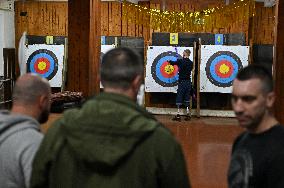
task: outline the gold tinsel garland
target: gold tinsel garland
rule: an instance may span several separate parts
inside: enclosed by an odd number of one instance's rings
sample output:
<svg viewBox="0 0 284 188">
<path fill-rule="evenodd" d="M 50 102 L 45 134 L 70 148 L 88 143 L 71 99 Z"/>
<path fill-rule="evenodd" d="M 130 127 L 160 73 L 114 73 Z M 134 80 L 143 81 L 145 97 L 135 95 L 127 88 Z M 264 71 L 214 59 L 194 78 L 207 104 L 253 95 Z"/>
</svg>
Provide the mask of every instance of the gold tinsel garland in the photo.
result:
<svg viewBox="0 0 284 188">
<path fill-rule="evenodd" d="M 123 1 L 123 9 L 122 11 L 123 19 L 129 20 L 129 21 L 138 25 L 142 25 L 146 27 L 150 27 L 155 30 L 158 30 L 166 32 L 200 32 L 206 30 L 210 28 L 225 28 L 231 23 L 240 23 L 246 20 L 255 15 L 255 4 L 254 0 L 242 0 L 229 5 L 225 5 L 221 7 L 217 7 L 195 12 L 187 12 L 165 11 L 145 7 L 135 4 Z"/>
</svg>

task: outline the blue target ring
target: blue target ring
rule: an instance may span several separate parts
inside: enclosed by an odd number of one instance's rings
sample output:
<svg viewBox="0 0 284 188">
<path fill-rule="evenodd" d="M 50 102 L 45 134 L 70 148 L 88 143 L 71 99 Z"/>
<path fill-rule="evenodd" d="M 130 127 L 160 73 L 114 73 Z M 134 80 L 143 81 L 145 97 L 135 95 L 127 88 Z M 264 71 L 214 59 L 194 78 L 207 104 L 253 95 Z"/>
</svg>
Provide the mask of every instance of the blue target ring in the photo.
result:
<svg viewBox="0 0 284 188">
<path fill-rule="evenodd" d="M 176 74 L 171 77 L 165 77 L 161 71 L 161 68 L 166 62 L 171 61 L 175 61 L 179 58 L 182 58 L 178 53 L 170 51 L 166 52 L 164 52 L 160 54 L 155 58 L 151 67 L 151 73 L 153 78 L 156 82 L 164 87 L 170 87 L 177 86 L 178 84 L 178 74 Z"/>
<path fill-rule="evenodd" d="M 238 63 L 231 57 L 227 55 L 222 55 L 217 57 L 212 61 L 212 62 L 210 66 L 210 72 L 212 75 L 213 79 L 221 83 L 229 83 L 233 81 L 236 76 L 238 72 Z M 231 63 L 233 68 L 233 72 L 230 77 L 226 78 L 222 78 L 217 75 L 216 72 L 215 68 L 217 63 L 223 60 L 226 60 L 230 62 Z"/>
<path fill-rule="evenodd" d="M 156 73 L 158 78 L 163 82 L 169 84 L 176 82 L 178 79 L 178 74 L 177 74 L 174 76 L 170 78 L 166 78 L 163 76 L 160 68 L 162 65 L 163 64 L 168 61 L 176 61 L 177 59 L 176 57 L 170 56 L 165 56 L 158 60 L 158 62 L 156 66 Z"/>
<path fill-rule="evenodd" d="M 51 80 L 56 74 L 58 70 L 58 60 L 56 56 L 52 51 L 45 49 L 41 49 L 34 51 L 29 57 L 27 63 L 27 72 L 35 73 L 49 80 Z M 47 67 L 46 65 L 46 70 L 39 71 L 38 67 L 37 66 L 37 61 L 40 59 L 47 64 L 49 65 Z"/>
<path fill-rule="evenodd" d="M 219 87 L 228 87 L 232 86 L 233 81 L 236 77 L 239 70 L 243 68 L 242 63 L 239 57 L 235 54 L 229 51 L 220 51 L 215 53 L 208 59 L 205 69 L 206 73 L 206 74 L 211 83 Z M 220 77 L 220 70 L 216 69 L 218 68 L 218 64 L 223 64 L 221 63 L 226 62 L 226 66 L 230 70 L 228 74 L 224 74 L 224 76 Z"/>
</svg>

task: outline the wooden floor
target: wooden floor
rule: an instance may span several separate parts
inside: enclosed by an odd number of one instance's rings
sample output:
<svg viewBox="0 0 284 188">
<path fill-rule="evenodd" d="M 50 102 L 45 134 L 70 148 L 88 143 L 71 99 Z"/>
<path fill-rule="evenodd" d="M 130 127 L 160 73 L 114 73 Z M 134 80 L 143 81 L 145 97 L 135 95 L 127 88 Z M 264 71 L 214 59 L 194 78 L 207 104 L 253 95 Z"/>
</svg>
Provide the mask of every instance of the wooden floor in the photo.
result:
<svg viewBox="0 0 284 188">
<path fill-rule="evenodd" d="M 194 118 L 190 121 L 186 121 L 178 122 L 172 121 L 170 116 L 158 116 L 156 117 L 167 126 L 173 133 L 182 145 L 187 164 L 191 182 L 193 188 L 227 188 L 227 183 L 226 176 L 229 162 L 232 143 L 234 139 L 239 133 L 243 131 L 240 127 L 237 126 L 237 121 L 232 118 Z"/>
<path fill-rule="evenodd" d="M 227 188 L 227 182 L 226 177 L 230 156 L 232 142 L 239 133 L 243 131 L 237 124 L 236 120 L 232 118 L 194 118 L 190 121 L 175 122 L 171 120 L 172 116 L 160 115 L 155 117 L 171 130 L 181 144 L 182 145 L 187 164 L 191 182 L 192 188 Z M 60 114 L 51 114 L 48 122 L 42 126 L 42 131 L 45 132 L 53 121 L 62 115 Z"/>
</svg>

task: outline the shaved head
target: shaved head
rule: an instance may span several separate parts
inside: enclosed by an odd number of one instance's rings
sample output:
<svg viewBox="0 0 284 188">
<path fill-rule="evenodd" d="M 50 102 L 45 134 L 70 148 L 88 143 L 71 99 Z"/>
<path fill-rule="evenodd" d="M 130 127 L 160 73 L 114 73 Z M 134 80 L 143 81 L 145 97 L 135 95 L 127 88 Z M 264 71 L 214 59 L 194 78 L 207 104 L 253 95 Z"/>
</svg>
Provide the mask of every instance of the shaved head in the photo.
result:
<svg viewBox="0 0 284 188">
<path fill-rule="evenodd" d="M 49 83 L 46 79 L 34 74 L 29 73 L 22 76 L 17 79 L 13 92 L 12 99 L 13 99 L 12 112 L 17 113 L 28 115 L 33 117 L 38 120 L 39 123 L 47 122 L 50 110 L 51 90 Z"/>
<path fill-rule="evenodd" d="M 12 98 L 14 103 L 20 103 L 28 105 L 37 103 L 36 102 L 38 97 L 49 94 L 51 93 L 51 89 L 49 84 L 47 80 L 37 75 L 33 74 L 26 74 L 18 78 L 15 85 Z"/>
</svg>

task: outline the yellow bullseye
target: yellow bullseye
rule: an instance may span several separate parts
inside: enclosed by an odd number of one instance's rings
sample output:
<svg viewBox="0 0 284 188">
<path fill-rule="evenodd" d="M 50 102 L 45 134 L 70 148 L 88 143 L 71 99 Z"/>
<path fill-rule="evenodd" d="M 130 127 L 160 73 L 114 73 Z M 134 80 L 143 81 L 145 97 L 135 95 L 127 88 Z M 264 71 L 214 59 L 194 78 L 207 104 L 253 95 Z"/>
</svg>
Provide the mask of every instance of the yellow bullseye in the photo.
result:
<svg viewBox="0 0 284 188">
<path fill-rule="evenodd" d="M 225 74 L 226 74 L 230 71 L 230 67 L 225 64 L 222 64 L 219 69 L 220 73 Z"/>
<path fill-rule="evenodd" d="M 167 66 L 166 64 L 164 71 L 166 72 L 164 73 L 171 74 L 174 72 L 174 66 L 173 66 L 169 64 Z"/>
<path fill-rule="evenodd" d="M 41 71 L 46 69 L 46 63 L 42 61 L 38 63 L 38 69 L 41 70 Z"/>
</svg>

